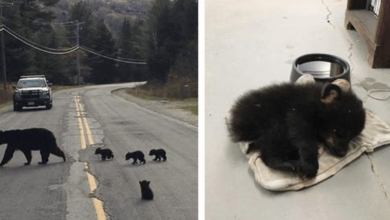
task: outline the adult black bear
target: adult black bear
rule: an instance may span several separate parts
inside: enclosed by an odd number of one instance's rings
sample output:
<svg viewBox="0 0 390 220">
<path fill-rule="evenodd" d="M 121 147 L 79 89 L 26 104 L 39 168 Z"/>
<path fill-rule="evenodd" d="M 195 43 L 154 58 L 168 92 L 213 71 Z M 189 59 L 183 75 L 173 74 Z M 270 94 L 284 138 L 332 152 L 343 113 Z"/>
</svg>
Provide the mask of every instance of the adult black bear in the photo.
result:
<svg viewBox="0 0 390 220">
<path fill-rule="evenodd" d="M 114 156 L 113 152 L 109 149 L 102 149 L 99 147 L 95 150 L 95 154 L 99 154 L 101 155 L 101 159 L 104 161 L 104 160 L 114 158 Z"/>
<path fill-rule="evenodd" d="M 149 155 L 152 156 L 154 155 L 156 157 L 152 160 L 157 161 L 155 160 L 161 161 L 161 158 L 163 158 L 163 161 L 166 161 L 167 157 L 166 158 L 166 153 L 164 149 L 154 149 L 150 150 L 150 151 Z"/>
<path fill-rule="evenodd" d="M 142 180 L 144 181 L 139 181 L 141 189 L 141 193 L 143 201 L 144 200 L 153 200 L 154 196 L 153 192 L 150 187 L 150 181 Z"/>
<path fill-rule="evenodd" d="M 318 168 L 318 147 L 321 142 L 327 151 L 338 157 L 346 156 L 350 140 L 360 134 L 365 124 L 365 112 L 362 103 L 350 89 L 344 90 L 333 84 L 312 84 L 296 85 L 288 83 L 267 87 L 247 93 L 237 100 L 231 111 L 231 117 L 229 126 L 232 140 L 236 142 L 250 142 L 248 151 L 260 151 L 262 161 L 268 166 L 275 169 L 295 172 L 302 176 L 309 178 L 316 176 Z"/>
<path fill-rule="evenodd" d="M 31 162 L 32 157 L 31 150 L 39 150 L 41 155 L 42 161 L 38 164 L 47 164 L 50 153 L 63 158 L 64 161 L 66 161 L 65 155 L 61 149 L 57 146 L 56 139 L 52 132 L 46 129 L 42 128 L 30 128 L 32 129 L 18 130 L 0 131 L 0 144 L 8 144 L 2 161 L 0 164 L 2 166 L 8 162 L 13 156 L 15 150 L 21 150 L 28 161 L 24 164 L 28 166 Z"/>
<path fill-rule="evenodd" d="M 135 152 L 130 152 L 126 154 L 125 159 L 126 157 L 126 160 L 132 159 L 134 160 L 132 164 L 137 164 L 137 158 L 140 162 L 141 163 L 145 164 L 146 161 L 145 161 L 143 152 L 141 151 L 133 151 Z"/>
</svg>

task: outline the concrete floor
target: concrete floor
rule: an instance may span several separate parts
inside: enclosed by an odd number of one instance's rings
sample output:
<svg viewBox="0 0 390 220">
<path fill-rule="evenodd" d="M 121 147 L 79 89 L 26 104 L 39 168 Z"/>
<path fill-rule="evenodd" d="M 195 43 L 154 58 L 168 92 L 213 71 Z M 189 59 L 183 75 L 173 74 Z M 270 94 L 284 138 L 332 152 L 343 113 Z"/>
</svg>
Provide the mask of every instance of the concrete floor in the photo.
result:
<svg viewBox="0 0 390 220">
<path fill-rule="evenodd" d="M 260 0 L 206 0 L 205 5 L 205 135 L 205 215 L 207 220 L 254 219 L 294 219 L 381 220 L 390 219 L 390 146 L 383 147 L 370 154 L 364 154 L 334 176 L 316 185 L 299 191 L 281 192 L 272 192 L 264 189 L 254 181 L 254 176 L 247 163 L 246 158 L 237 145 L 230 141 L 224 118 L 234 102 L 243 92 L 276 82 L 288 81 L 293 60 L 304 54 L 313 53 L 326 53 L 335 55 L 347 60 L 352 69 L 352 84 L 355 91 L 364 101 L 367 108 L 383 119 L 386 123 L 390 124 L 390 99 L 379 101 L 366 96 L 369 89 L 390 89 L 390 69 L 371 69 L 367 62 L 366 43 L 357 33 L 344 29 L 344 16 L 347 0 L 274 0 L 270 1 Z"/>
</svg>

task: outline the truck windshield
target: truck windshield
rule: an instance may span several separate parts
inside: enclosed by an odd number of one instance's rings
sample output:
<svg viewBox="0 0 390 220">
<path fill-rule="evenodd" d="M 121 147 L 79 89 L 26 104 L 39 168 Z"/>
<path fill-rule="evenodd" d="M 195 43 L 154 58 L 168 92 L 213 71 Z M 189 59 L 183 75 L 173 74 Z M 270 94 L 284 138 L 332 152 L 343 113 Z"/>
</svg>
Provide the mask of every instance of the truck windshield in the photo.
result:
<svg viewBox="0 0 390 220">
<path fill-rule="evenodd" d="M 41 80 L 22 80 L 24 81 L 19 81 L 18 86 L 17 84 L 17 88 L 21 88 L 36 87 L 46 87 L 46 85 L 45 81 Z"/>
</svg>

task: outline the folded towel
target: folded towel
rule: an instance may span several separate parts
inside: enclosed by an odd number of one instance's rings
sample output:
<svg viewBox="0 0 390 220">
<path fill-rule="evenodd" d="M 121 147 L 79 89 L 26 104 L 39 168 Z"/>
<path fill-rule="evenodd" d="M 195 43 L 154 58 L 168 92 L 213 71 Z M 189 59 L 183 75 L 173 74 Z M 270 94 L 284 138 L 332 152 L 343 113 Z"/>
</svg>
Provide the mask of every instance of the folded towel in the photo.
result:
<svg viewBox="0 0 390 220">
<path fill-rule="evenodd" d="M 243 152 L 247 156 L 249 165 L 253 171 L 257 182 L 263 187 L 269 190 L 278 191 L 297 190 L 314 185 L 334 175 L 344 167 L 360 156 L 364 152 L 373 152 L 375 148 L 389 144 L 390 144 L 390 126 L 370 111 L 366 110 L 366 123 L 365 128 L 362 133 L 351 141 L 349 145 L 349 150 L 346 156 L 342 158 L 336 157 L 323 150 L 323 146 L 319 148 L 319 169 L 316 177 L 309 179 L 302 179 L 296 174 L 273 169 L 268 167 L 262 161 L 258 152 L 253 152 L 246 154 L 249 142 L 241 142 L 239 145 Z"/>
</svg>

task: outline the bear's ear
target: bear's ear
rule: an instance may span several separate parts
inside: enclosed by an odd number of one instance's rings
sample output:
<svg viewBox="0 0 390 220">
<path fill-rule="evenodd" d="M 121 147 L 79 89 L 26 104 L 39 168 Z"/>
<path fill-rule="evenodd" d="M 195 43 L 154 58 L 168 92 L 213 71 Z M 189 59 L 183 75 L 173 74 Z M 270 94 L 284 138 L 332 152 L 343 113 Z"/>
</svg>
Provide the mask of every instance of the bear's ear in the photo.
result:
<svg viewBox="0 0 390 220">
<path fill-rule="evenodd" d="M 342 91 L 340 87 L 336 85 L 332 84 L 327 84 L 323 87 L 321 97 L 321 102 L 325 104 L 331 104 L 340 99 L 341 95 L 342 95 Z"/>
</svg>

